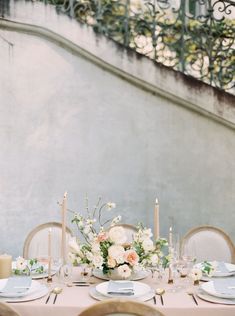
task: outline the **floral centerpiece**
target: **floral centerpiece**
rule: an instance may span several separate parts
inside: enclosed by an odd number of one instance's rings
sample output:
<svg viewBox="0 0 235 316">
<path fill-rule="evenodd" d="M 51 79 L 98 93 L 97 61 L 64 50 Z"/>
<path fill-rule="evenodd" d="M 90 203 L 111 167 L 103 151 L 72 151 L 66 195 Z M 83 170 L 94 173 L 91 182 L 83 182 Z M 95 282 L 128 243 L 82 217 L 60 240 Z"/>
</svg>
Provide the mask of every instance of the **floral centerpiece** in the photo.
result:
<svg viewBox="0 0 235 316">
<path fill-rule="evenodd" d="M 132 273 L 144 269 L 149 266 L 156 266 L 161 264 L 165 267 L 168 263 L 168 257 L 163 254 L 163 247 L 167 246 L 167 239 L 160 239 L 153 242 L 151 229 L 145 227 L 141 224 L 139 224 L 131 242 L 127 240 L 125 229 L 121 225 L 117 225 L 121 220 L 121 216 L 117 216 L 112 219 L 109 219 L 102 222 L 103 211 L 109 211 L 116 207 L 115 203 L 110 202 L 100 205 L 100 198 L 92 213 L 87 209 L 87 213 L 85 217 L 79 213 L 75 213 L 72 222 L 76 225 L 84 240 L 83 242 L 77 238 L 71 239 L 69 243 L 69 258 L 74 265 L 86 264 L 96 269 L 100 269 L 104 274 L 109 275 L 115 270 L 120 278 L 125 279 L 131 278 Z"/>
</svg>

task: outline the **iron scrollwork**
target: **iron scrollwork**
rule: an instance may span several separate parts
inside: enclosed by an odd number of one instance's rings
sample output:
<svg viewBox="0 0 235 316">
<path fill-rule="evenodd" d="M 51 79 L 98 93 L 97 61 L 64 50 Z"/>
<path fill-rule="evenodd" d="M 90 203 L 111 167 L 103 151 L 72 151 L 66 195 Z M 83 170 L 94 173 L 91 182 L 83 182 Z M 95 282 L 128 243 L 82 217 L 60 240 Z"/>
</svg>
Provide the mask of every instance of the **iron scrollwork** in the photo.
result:
<svg viewBox="0 0 235 316">
<path fill-rule="evenodd" d="M 95 31 L 103 34 L 127 47 L 135 50 L 139 53 L 167 66 L 203 81 L 215 87 L 222 89 L 231 93 L 235 93 L 235 56 L 234 52 L 235 44 L 235 2 L 228 0 L 197 0 L 193 1 L 185 0 L 40 0 L 55 5 L 58 11 L 66 13 L 80 22 L 85 23 L 93 27 Z"/>
</svg>

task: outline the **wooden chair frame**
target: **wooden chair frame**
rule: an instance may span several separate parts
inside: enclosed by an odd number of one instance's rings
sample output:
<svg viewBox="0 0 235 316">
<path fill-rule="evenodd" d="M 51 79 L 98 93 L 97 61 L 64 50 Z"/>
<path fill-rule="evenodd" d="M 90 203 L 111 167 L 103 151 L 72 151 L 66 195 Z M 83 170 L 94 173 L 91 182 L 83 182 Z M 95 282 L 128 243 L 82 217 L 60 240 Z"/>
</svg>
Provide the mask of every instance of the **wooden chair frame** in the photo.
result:
<svg viewBox="0 0 235 316">
<path fill-rule="evenodd" d="M 27 236 L 24 243 L 23 252 L 23 257 L 26 259 L 28 259 L 28 254 L 30 242 L 32 241 L 32 239 L 37 232 L 46 228 L 51 228 L 55 227 L 58 228 L 62 228 L 62 224 L 58 222 L 47 222 L 35 227 Z M 72 232 L 70 228 L 66 227 L 66 233 L 71 234 L 71 236 L 73 236 Z"/>
<path fill-rule="evenodd" d="M 7 303 L 3 302 L 0 302 L 0 316 L 20 316 L 20 314 L 12 307 Z"/>
<path fill-rule="evenodd" d="M 141 302 L 136 301 L 132 300 L 116 299 L 109 299 L 104 301 L 96 303 L 89 307 L 79 314 L 79 316 L 103 316 L 108 315 L 114 313 L 129 313 L 130 315 L 143 316 L 165 316 L 154 307 Z"/>
<path fill-rule="evenodd" d="M 186 233 L 181 242 L 181 252 L 184 248 L 189 238 L 199 232 L 204 231 L 212 231 L 217 233 L 221 235 L 227 243 L 229 247 L 231 253 L 231 257 L 232 263 L 235 263 L 235 247 L 232 241 L 228 235 L 221 229 L 220 228 L 208 225 L 203 225 L 205 226 L 200 226 L 192 228 L 191 230 Z"/>
</svg>

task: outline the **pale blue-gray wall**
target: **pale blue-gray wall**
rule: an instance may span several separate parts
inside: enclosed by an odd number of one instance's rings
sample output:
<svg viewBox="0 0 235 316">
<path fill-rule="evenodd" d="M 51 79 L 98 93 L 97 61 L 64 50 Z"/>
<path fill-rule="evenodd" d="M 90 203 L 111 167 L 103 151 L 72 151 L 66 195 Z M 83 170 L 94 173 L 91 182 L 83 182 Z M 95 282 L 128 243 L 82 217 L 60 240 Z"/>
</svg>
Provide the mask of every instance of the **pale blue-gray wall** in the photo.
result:
<svg viewBox="0 0 235 316">
<path fill-rule="evenodd" d="M 97 198 L 100 194 L 105 201 L 110 200 L 118 203 L 114 214 L 121 214 L 125 222 L 132 223 L 142 221 L 148 225 L 153 226 L 154 201 L 157 196 L 160 203 L 162 236 L 166 235 L 173 216 L 176 229 L 182 234 L 192 227 L 201 224 L 209 224 L 219 226 L 228 232 L 234 240 L 235 204 L 235 143 L 234 130 L 164 99 L 146 92 L 55 45 L 42 39 L 18 33 L 1 30 L 1 35 L 14 43 L 14 47 L 10 52 L 6 42 L 0 40 L 0 137 L 1 141 L 0 162 L 0 227 L 0 249 L 17 256 L 22 253 L 23 242 L 27 234 L 34 226 L 47 221 L 60 219 L 60 212 L 56 202 L 62 198 L 64 191 L 68 191 L 68 207 L 74 210 L 83 210 L 84 198 L 87 191 L 91 205 L 95 204 Z"/>
</svg>

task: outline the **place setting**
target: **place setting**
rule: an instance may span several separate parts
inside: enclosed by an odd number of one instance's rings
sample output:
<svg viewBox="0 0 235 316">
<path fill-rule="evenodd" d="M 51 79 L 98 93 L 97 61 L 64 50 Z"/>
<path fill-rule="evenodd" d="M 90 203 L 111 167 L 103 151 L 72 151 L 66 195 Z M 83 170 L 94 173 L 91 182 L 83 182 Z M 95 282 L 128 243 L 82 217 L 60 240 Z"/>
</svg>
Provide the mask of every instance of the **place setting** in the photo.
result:
<svg viewBox="0 0 235 316">
<path fill-rule="evenodd" d="M 13 302 L 11 303 L 22 302 L 31 301 L 37 299 L 38 299 L 48 294 L 48 288 L 45 284 L 41 284 L 41 283 L 35 280 L 32 280 L 30 276 L 10 276 L 9 278 L 3 279 L 0 280 L 0 298 L 7 302 Z"/>
<path fill-rule="evenodd" d="M 202 284 L 196 292 L 197 296 L 202 299 L 209 302 L 220 304 L 231 305 L 235 305 L 235 277 L 230 277 L 232 278 L 228 278 L 214 279 L 203 284 Z"/>
<path fill-rule="evenodd" d="M 123 280 L 117 281 L 111 280 L 107 282 L 103 282 L 89 289 L 89 294 L 94 298 L 101 301 L 104 300 L 115 298 L 124 298 L 143 301 L 147 301 L 153 298 L 155 294 L 154 290 L 148 285 L 144 283 L 136 281 L 127 281 Z"/>
</svg>

